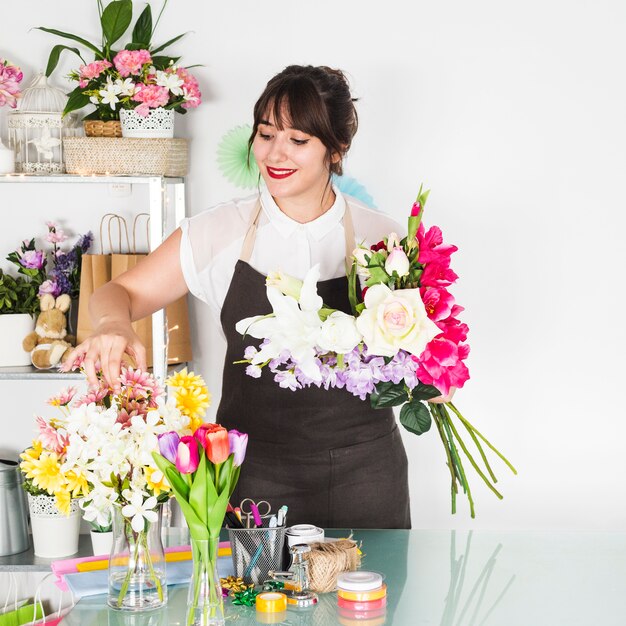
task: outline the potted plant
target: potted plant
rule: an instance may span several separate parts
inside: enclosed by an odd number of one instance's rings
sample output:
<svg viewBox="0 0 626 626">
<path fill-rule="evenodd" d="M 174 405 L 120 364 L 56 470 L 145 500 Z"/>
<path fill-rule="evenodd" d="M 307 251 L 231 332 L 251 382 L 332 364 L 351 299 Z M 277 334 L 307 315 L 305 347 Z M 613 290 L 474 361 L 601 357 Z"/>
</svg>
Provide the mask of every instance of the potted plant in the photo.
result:
<svg viewBox="0 0 626 626">
<path fill-rule="evenodd" d="M 136 132 L 148 127 L 158 126 L 162 133 L 155 136 L 173 136 L 173 111 L 185 114 L 189 108 L 197 107 L 202 100 L 197 81 L 184 67 L 177 65 L 179 58 L 160 53 L 185 35 L 179 35 L 161 45 L 153 46 L 152 39 L 157 25 L 167 4 L 166 0 L 154 24 L 150 4 L 146 6 L 135 22 L 129 42 L 121 50 L 117 45 L 128 30 L 132 21 L 132 0 L 114 0 L 104 7 L 102 0 L 97 0 L 101 29 L 101 45 L 96 45 L 76 35 L 45 27 L 39 29 L 77 42 L 95 56 L 92 62 L 86 62 L 78 48 L 61 45 L 53 46 L 46 70 L 47 77 L 53 72 L 63 51 L 68 49 L 81 59 L 82 65 L 68 75 L 79 84 L 70 94 L 63 116 L 93 103 L 96 109 L 84 118 L 86 134 L 91 135 L 120 136 L 119 121 L 124 116 L 129 118 L 129 136 L 145 136 Z"/>
</svg>

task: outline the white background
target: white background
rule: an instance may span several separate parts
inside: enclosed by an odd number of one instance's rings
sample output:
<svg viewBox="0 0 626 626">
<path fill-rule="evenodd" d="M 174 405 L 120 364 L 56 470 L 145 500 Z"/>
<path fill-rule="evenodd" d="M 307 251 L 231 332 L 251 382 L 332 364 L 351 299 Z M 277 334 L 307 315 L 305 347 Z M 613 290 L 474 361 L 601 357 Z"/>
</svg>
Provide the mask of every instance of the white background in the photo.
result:
<svg viewBox="0 0 626 626">
<path fill-rule="evenodd" d="M 158 43 L 190 29 L 191 33 L 174 48 L 188 65 L 195 62 L 205 101 L 199 109 L 177 119 L 178 135 L 192 139 L 188 197 L 190 215 L 243 192 L 229 185 L 217 168 L 216 151 L 220 138 L 234 126 L 251 122 L 252 106 L 269 78 L 289 63 L 325 64 L 347 70 L 359 102 L 360 128 L 346 164 L 346 173 L 363 183 L 380 208 L 403 221 L 422 180 L 432 190 L 424 221 L 441 225 L 447 240 L 460 246 L 452 264 L 461 278 L 453 290 L 471 330 L 470 381 L 454 399 L 465 415 L 508 456 L 520 472 L 515 478 L 495 459 L 504 501 L 499 501 L 472 476 L 478 518 L 472 521 L 461 497 L 457 516 L 450 515 L 448 473 L 437 433 L 405 437 L 410 461 L 413 526 L 417 528 L 584 529 L 622 530 L 625 524 L 622 447 L 626 435 L 620 389 L 624 368 L 623 234 L 625 229 L 622 194 L 626 132 L 624 5 L 616 1 L 530 0 L 517 4 L 483 0 L 416 3 L 363 0 L 288 2 L 241 0 L 221 3 L 171 0 L 154 41 Z M 46 219 L 57 219 L 73 233 L 96 228 L 104 210 L 127 212 L 147 208 L 142 196 L 113 199 L 105 188 L 85 187 L 74 193 L 59 187 L 0 187 L 0 254 L 3 258 L 21 239 L 45 232 Z M 27 84 L 59 39 L 30 27 L 43 25 L 98 39 L 95 0 L 19 1 L 0 17 L 0 53 L 22 66 Z M 0 453 L 15 454 L 30 442 L 34 412 L 47 413 L 45 399 L 59 384 L 0 382 Z M 192 311 L 197 370 L 206 377 L 217 401 L 223 346 L 206 309 L 194 302 Z M 63 76 L 76 64 L 68 55 L 53 79 L 65 88 Z M 6 138 L 5 110 L 0 110 L 0 128 Z"/>
</svg>

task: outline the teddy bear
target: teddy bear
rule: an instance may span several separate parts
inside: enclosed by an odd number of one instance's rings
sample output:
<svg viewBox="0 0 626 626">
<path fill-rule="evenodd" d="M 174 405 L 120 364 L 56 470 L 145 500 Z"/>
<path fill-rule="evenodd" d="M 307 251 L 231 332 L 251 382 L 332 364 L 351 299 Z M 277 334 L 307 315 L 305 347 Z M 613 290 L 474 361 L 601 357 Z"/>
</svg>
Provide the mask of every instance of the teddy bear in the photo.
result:
<svg viewBox="0 0 626 626">
<path fill-rule="evenodd" d="M 69 294 L 63 294 L 55 299 L 51 294 L 45 294 L 39 298 L 41 312 L 37 319 L 35 331 L 28 334 L 23 341 L 24 350 L 31 353 L 31 362 L 37 369 L 48 369 L 62 362 L 69 354 L 75 342 L 75 338 L 67 334 L 67 326 L 66 313 L 69 309 L 71 300 Z"/>
</svg>

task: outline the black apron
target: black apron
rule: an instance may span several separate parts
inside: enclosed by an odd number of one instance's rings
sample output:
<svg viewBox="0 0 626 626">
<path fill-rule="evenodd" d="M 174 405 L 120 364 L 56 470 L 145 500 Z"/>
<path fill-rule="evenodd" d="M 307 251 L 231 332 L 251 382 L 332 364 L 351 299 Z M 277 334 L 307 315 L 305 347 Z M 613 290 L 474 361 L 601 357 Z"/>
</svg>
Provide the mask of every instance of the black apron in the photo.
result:
<svg viewBox="0 0 626 626">
<path fill-rule="evenodd" d="M 217 413 L 217 422 L 229 429 L 235 428 L 249 435 L 248 448 L 238 484 L 231 499 L 234 507 L 245 497 L 269 501 L 275 514 L 282 505 L 288 505 L 287 525 L 308 523 L 327 528 L 410 528 L 407 458 L 392 409 L 371 409 L 369 399 L 363 401 L 344 389 L 310 387 L 293 391 L 279 387 L 267 367 L 258 379 L 246 375 L 246 364 L 233 364 L 242 359 L 245 347 L 259 344 L 258 340 L 240 335 L 235 328 L 237 322 L 247 317 L 270 313 L 272 309 L 266 295 L 265 276 L 251 267 L 248 262 L 254 243 L 261 207 L 259 202 L 252 217 L 243 247 L 221 313 L 221 322 L 227 341 L 221 401 Z M 341 277 L 318 282 L 318 292 L 326 306 L 350 313 L 347 278 Z M 344 219 L 347 259 L 355 247 L 350 213 L 347 204 Z"/>
</svg>

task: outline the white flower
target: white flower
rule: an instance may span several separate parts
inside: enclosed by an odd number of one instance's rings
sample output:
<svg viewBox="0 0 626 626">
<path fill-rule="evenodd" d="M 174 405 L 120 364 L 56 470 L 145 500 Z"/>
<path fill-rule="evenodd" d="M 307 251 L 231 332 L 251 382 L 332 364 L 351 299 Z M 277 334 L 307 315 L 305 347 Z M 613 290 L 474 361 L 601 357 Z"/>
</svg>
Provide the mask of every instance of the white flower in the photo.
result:
<svg viewBox="0 0 626 626">
<path fill-rule="evenodd" d="M 385 285 L 379 284 L 369 288 L 365 295 L 364 302 L 366 307 L 356 321 L 357 328 L 361 332 L 369 354 L 392 357 L 401 349 L 419 357 L 427 344 L 442 331 L 428 317 L 418 289 L 401 289 L 393 291 Z"/>
<path fill-rule="evenodd" d="M 266 286 L 276 287 L 282 294 L 290 296 L 297 300 L 300 298 L 302 287 L 302 281 L 286 274 L 279 270 L 276 272 L 269 272 L 266 279 Z"/>
<path fill-rule="evenodd" d="M 361 276 L 362 278 L 367 279 L 370 277 L 370 272 L 368 268 L 368 259 L 365 257 L 371 258 L 372 252 L 370 249 L 359 246 L 353 252 L 353 256 L 356 261 L 357 267 L 357 275 Z"/>
<path fill-rule="evenodd" d="M 119 102 L 119 98 L 117 97 L 121 92 L 121 87 L 117 84 L 113 83 L 110 77 L 107 77 L 106 88 L 99 91 L 99 95 L 102 97 L 101 102 L 103 104 L 109 104 L 112 110 L 115 110 L 115 105 Z"/>
<path fill-rule="evenodd" d="M 174 95 L 179 96 L 183 94 L 182 86 L 184 82 L 177 73 L 171 73 L 157 70 L 156 75 L 156 84 L 159 86 L 165 87 Z"/>
<path fill-rule="evenodd" d="M 121 509 L 122 515 L 128 519 L 131 519 L 131 525 L 134 531 L 138 533 L 144 531 L 145 527 L 145 521 L 152 522 L 156 522 L 158 518 L 157 512 L 153 510 L 157 504 L 157 500 L 155 496 L 148 497 L 144 502 L 144 494 L 140 491 L 136 491 L 124 490 L 123 495 L 129 503 Z"/>
<path fill-rule="evenodd" d="M 398 246 L 393 248 L 385 262 L 385 270 L 390 277 L 395 271 L 400 278 L 408 275 L 410 266 L 409 260 L 402 247 Z"/>
<path fill-rule="evenodd" d="M 93 95 L 89 97 L 90 101 L 90 102 L 96 105 L 100 104 L 100 101 L 98 97 L 94 95 Z"/>
<path fill-rule="evenodd" d="M 130 77 L 123 80 L 120 78 L 115 80 L 114 85 L 119 88 L 119 94 L 123 96 L 133 96 L 136 90 L 134 81 Z"/>
<path fill-rule="evenodd" d="M 393 249 L 400 246 L 400 240 L 398 236 L 395 232 L 391 232 L 387 239 L 387 251 L 391 253 Z"/>
<path fill-rule="evenodd" d="M 319 347 L 323 350 L 335 352 L 339 354 L 344 354 L 348 353 L 356 347 L 362 340 L 362 336 L 358 331 L 356 325 L 356 319 L 352 316 L 339 311 L 335 311 L 323 322 L 318 342 Z"/>
<path fill-rule="evenodd" d="M 273 315 L 250 317 L 237 323 L 236 328 L 239 333 L 269 340 L 251 360 L 252 365 L 259 365 L 270 359 L 276 358 L 283 350 L 287 350 L 306 376 L 316 382 L 321 382 L 321 374 L 317 365 L 315 347 L 318 341 L 322 323 L 318 315 L 323 303 L 317 292 L 317 281 L 319 277 L 319 264 L 315 264 L 307 274 L 302 285 L 299 301 L 292 297 L 284 295 L 275 287 L 267 286 L 267 296 L 273 309 Z"/>
</svg>

